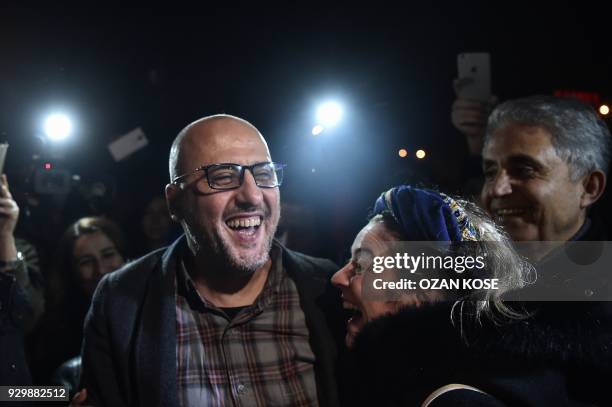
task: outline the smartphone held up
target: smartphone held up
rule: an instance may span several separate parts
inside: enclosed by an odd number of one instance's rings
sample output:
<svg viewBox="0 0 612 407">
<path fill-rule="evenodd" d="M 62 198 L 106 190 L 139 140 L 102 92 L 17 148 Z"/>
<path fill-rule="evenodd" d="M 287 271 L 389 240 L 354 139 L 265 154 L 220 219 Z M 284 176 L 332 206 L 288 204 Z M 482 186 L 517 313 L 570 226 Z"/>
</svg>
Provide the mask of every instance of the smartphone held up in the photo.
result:
<svg viewBox="0 0 612 407">
<path fill-rule="evenodd" d="M 7 150 L 9 146 L 7 142 L 1 142 L 0 145 L 0 173 L 1 175 L 4 171 L 4 166 L 6 158 Z"/>
<path fill-rule="evenodd" d="M 489 102 L 491 95 L 491 82 L 490 53 L 479 52 L 477 53 L 460 53 L 457 58 L 458 72 L 458 77 L 456 87 L 457 96 L 462 99 L 483 102 Z"/>
</svg>

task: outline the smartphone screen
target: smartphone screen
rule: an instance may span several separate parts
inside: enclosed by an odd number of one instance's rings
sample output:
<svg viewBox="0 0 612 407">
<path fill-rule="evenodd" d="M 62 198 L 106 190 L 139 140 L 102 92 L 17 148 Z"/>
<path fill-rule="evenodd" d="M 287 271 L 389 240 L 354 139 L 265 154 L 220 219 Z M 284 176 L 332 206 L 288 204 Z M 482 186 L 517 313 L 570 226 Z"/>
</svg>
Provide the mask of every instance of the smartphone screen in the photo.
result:
<svg viewBox="0 0 612 407">
<path fill-rule="evenodd" d="M 2 174 L 4 170 L 4 166 L 6 157 L 7 150 L 9 145 L 7 144 L 9 143 L 3 142 L 5 143 L 0 143 L 0 174 Z"/>
<path fill-rule="evenodd" d="M 490 53 L 462 53 L 458 55 L 458 78 L 461 84 L 457 90 L 458 95 L 460 98 L 486 102 L 490 99 L 491 93 Z"/>
</svg>

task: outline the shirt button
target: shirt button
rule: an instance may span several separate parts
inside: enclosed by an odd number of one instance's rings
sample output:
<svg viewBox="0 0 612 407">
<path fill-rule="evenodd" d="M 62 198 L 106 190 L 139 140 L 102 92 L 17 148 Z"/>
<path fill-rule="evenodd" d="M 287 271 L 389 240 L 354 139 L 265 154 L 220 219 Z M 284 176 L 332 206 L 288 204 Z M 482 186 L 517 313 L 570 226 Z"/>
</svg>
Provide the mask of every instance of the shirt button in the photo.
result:
<svg viewBox="0 0 612 407">
<path fill-rule="evenodd" d="M 246 386 L 243 384 L 238 384 L 237 387 L 237 393 L 240 394 L 244 394 L 246 391 Z"/>
</svg>

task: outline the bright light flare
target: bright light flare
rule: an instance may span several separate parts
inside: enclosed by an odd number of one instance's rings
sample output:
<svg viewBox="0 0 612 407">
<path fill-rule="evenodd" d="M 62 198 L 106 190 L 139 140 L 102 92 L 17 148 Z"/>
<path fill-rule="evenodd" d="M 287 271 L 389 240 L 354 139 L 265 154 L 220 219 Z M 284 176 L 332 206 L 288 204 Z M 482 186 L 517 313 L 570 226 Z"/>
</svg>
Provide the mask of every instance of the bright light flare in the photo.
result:
<svg viewBox="0 0 612 407">
<path fill-rule="evenodd" d="M 603 104 L 599 107 L 599 111 L 601 115 L 608 115 L 610 113 L 610 109 L 608 105 L 604 104 Z"/>
<path fill-rule="evenodd" d="M 70 136 L 72 132 L 73 127 L 72 123 L 70 119 L 67 115 L 58 113 L 56 114 L 52 114 L 47 117 L 44 123 L 44 132 L 48 138 L 54 141 L 58 141 L 63 140 Z"/>
<path fill-rule="evenodd" d="M 408 153 L 408 151 L 407 150 L 402 148 L 398 151 L 398 155 L 402 158 L 403 158 L 407 157 Z"/>
<path fill-rule="evenodd" d="M 417 151 L 416 152 L 416 156 L 418 159 L 422 159 L 425 158 L 426 154 L 424 150 L 420 149 Z"/>
<path fill-rule="evenodd" d="M 320 134 L 324 131 L 324 127 L 322 125 L 318 124 L 314 126 L 312 130 L 312 135 L 316 136 Z"/>
<path fill-rule="evenodd" d="M 343 110 L 340 104 L 336 102 L 326 102 L 319 107 L 317 111 L 317 121 L 322 125 L 326 127 L 332 127 L 336 125 L 342 118 L 343 114 Z"/>
</svg>

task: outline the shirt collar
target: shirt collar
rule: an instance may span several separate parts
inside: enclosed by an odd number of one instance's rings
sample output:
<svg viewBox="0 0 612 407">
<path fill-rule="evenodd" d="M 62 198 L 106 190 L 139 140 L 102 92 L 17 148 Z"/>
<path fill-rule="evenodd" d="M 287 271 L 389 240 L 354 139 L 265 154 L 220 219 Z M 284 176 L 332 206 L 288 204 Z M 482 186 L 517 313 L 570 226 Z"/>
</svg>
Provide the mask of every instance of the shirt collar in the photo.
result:
<svg viewBox="0 0 612 407">
<path fill-rule="evenodd" d="M 266 282 L 262 291 L 251 306 L 254 310 L 261 311 L 264 307 L 270 303 L 274 296 L 278 291 L 285 276 L 282 255 L 282 246 L 274 239 L 270 252 L 270 257 L 272 261 L 271 267 Z M 200 295 L 195 287 L 195 285 L 188 272 L 185 263 L 185 254 L 184 250 L 178 258 L 177 277 L 177 293 L 186 298 L 191 308 L 203 312 L 206 310 L 212 310 L 216 312 L 220 312 L 219 308 Z"/>
</svg>

